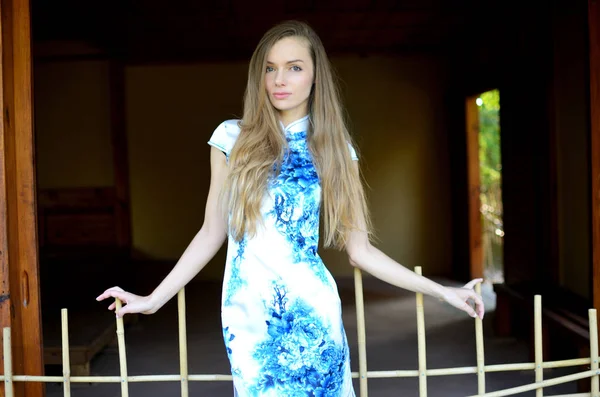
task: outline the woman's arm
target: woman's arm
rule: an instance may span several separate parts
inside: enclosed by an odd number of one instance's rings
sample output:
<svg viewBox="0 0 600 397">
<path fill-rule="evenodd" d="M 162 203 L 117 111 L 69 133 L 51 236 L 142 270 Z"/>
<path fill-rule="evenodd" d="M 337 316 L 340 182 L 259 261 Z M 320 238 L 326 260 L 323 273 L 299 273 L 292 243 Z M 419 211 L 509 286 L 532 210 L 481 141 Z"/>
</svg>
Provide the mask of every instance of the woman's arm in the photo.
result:
<svg viewBox="0 0 600 397">
<path fill-rule="evenodd" d="M 481 298 L 473 289 L 476 283 L 481 282 L 481 278 L 473 280 L 462 288 L 455 288 L 445 287 L 404 267 L 386 255 L 378 249 L 371 245 L 365 232 L 356 231 L 351 233 L 346 247 L 351 264 L 388 283 L 414 292 L 418 292 L 436 297 L 466 312 L 473 317 L 483 318 L 484 308 Z M 475 302 L 476 311 L 467 303 L 468 299 Z"/>
<path fill-rule="evenodd" d="M 210 188 L 206 204 L 204 222 L 201 228 L 184 252 L 173 269 L 150 295 L 142 297 L 127 292 L 118 287 L 110 288 L 97 297 L 98 301 L 109 298 L 117 298 L 127 304 L 116 314 L 120 317 L 127 313 L 139 313 L 150 314 L 157 311 L 194 277 L 198 274 L 220 249 L 227 236 L 225 219 L 218 205 L 221 190 L 228 173 L 228 169 L 225 156 L 222 152 L 211 146 L 211 177 Z M 109 306 L 109 310 L 116 308 L 114 303 Z"/>
<path fill-rule="evenodd" d="M 436 297 L 466 312 L 473 317 L 483 318 L 484 308 L 481 297 L 472 289 L 481 279 L 472 280 L 462 288 L 445 287 L 404 267 L 389 257 L 370 243 L 367 233 L 359 229 L 350 233 L 346 244 L 346 248 L 351 264 L 388 283 L 414 292 L 418 292 Z M 470 299 L 475 303 L 476 311 L 467 303 Z"/>
</svg>

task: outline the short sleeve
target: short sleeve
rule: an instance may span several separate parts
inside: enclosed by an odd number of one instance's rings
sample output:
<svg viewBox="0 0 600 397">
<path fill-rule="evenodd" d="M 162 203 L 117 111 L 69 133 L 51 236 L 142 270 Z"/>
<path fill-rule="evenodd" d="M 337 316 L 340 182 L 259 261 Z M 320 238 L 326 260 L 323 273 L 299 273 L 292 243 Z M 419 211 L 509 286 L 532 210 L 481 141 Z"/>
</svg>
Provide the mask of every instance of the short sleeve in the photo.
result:
<svg viewBox="0 0 600 397">
<path fill-rule="evenodd" d="M 228 158 L 234 145 L 240 133 L 239 120 L 227 120 L 220 124 L 215 130 L 209 140 L 208 144 L 220 150 L 225 153 Z"/>
<path fill-rule="evenodd" d="M 357 161 L 358 161 L 358 157 L 356 151 L 353 146 L 349 143 L 348 142 L 348 146 L 352 160 Z"/>
</svg>

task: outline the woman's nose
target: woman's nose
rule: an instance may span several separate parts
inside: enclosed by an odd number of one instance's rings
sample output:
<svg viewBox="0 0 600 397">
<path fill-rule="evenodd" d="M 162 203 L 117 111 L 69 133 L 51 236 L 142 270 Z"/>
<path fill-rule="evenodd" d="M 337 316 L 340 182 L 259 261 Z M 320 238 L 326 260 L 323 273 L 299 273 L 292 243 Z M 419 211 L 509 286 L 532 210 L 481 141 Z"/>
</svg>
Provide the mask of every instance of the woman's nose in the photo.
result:
<svg viewBox="0 0 600 397">
<path fill-rule="evenodd" d="M 285 85 L 284 75 L 282 70 L 281 69 L 276 72 L 275 80 L 275 84 L 278 86 L 282 86 Z"/>
</svg>

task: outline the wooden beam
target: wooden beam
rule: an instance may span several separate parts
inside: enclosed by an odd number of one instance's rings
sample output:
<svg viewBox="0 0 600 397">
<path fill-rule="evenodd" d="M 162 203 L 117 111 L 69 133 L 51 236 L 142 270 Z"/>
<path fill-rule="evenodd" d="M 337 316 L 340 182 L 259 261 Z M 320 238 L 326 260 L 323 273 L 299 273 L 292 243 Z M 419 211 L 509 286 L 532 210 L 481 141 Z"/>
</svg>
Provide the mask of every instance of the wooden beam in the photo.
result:
<svg viewBox="0 0 600 397">
<path fill-rule="evenodd" d="M 466 102 L 467 154 L 468 184 L 469 242 L 471 278 L 476 278 L 483 277 L 484 269 L 483 260 L 482 232 L 480 206 L 480 176 L 479 153 L 479 111 L 476 102 L 477 96 L 467 98 Z"/>
<path fill-rule="evenodd" d="M 593 302 L 595 308 L 600 308 L 600 25 L 600 5 L 597 0 L 588 0 L 589 45 L 590 73 L 590 87 L 591 143 L 591 190 L 592 194 L 591 201 L 592 209 L 591 213 L 592 217 L 592 250 L 593 272 Z"/>
<path fill-rule="evenodd" d="M 30 21 L 29 0 L 0 0 L 1 27 L 1 69 L 0 106 L 2 110 L 2 121 L 0 128 L 0 247 L 2 251 L 0 255 L 0 287 L 3 300 L 0 304 L 0 327 L 10 326 L 11 330 L 14 374 L 43 375 L 42 343 L 36 222 L 36 211 L 32 95 L 32 85 Z M 41 383 L 15 384 L 15 396 L 40 397 L 44 395 L 44 388 Z"/>
</svg>

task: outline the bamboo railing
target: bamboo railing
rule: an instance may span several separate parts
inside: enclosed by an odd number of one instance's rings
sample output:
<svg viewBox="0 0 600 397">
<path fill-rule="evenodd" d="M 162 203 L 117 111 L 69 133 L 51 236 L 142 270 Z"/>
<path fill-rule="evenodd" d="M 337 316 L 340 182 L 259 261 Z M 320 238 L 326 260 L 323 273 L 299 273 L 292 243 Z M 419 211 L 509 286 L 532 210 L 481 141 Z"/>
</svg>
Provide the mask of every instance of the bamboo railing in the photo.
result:
<svg viewBox="0 0 600 397">
<path fill-rule="evenodd" d="M 564 383 L 590 378 L 592 392 L 563 395 L 552 397 L 600 397 L 599 385 L 598 338 L 596 309 L 589 309 L 590 357 L 565 360 L 544 362 L 542 354 L 542 311 L 541 296 L 536 295 L 534 301 L 534 344 L 535 362 L 507 364 L 485 365 L 483 330 L 482 319 L 475 318 L 476 352 L 476 366 L 428 369 L 426 361 L 426 340 L 423 297 L 421 293 L 416 294 L 417 331 L 418 339 L 418 370 L 406 370 L 368 371 L 366 357 L 366 331 L 362 279 L 361 271 L 356 268 L 354 272 L 358 333 L 359 372 L 352 374 L 353 378 L 359 378 L 360 390 L 360 397 L 368 397 L 367 382 L 369 378 L 419 377 L 419 397 L 427 397 L 427 377 L 469 374 L 477 375 L 478 394 L 470 397 L 496 397 L 509 396 L 535 390 L 537 397 L 542 397 L 544 388 Z M 67 309 L 62 309 L 62 328 L 63 376 L 44 376 L 14 375 L 12 369 L 11 328 L 3 328 L 4 375 L 0 375 L 0 380 L 4 385 L 6 397 L 15 397 L 13 386 L 15 382 L 62 382 L 65 397 L 71 397 L 71 383 L 121 383 L 121 397 L 129 397 L 129 383 L 144 382 L 180 382 L 182 397 L 189 397 L 188 383 L 195 381 L 232 381 L 232 376 L 223 374 L 188 374 L 185 292 L 183 288 L 178 294 L 178 311 L 180 375 L 157 375 L 129 376 L 127 372 L 127 360 L 123 319 L 117 317 L 116 324 L 120 370 L 120 376 L 70 376 L 68 314 Z M 530 370 L 534 372 L 535 382 L 530 384 L 492 392 L 486 392 L 485 373 Z M 589 370 L 552 379 L 543 379 L 543 369 L 575 366 L 590 366 Z M 481 285 L 476 285 L 476 291 L 481 294 Z M 117 311 L 121 306 L 121 302 L 116 300 Z M 416 267 L 415 271 L 421 275 L 421 267 Z"/>
</svg>

